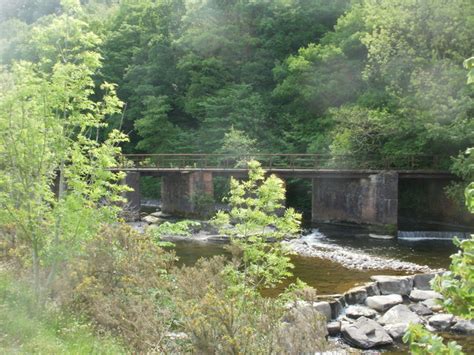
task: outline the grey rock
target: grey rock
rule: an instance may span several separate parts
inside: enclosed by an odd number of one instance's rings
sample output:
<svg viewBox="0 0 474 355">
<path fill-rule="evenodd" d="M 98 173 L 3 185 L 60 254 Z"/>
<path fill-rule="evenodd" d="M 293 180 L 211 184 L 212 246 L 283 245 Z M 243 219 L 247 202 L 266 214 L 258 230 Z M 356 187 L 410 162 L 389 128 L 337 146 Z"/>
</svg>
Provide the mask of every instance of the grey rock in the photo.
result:
<svg viewBox="0 0 474 355">
<path fill-rule="evenodd" d="M 437 299 L 427 299 L 429 300 L 422 301 L 422 304 L 431 309 L 432 311 L 437 312 L 442 310 L 442 306 L 440 305 L 440 301 Z"/>
<path fill-rule="evenodd" d="M 406 276 L 372 276 L 371 279 L 377 282 L 377 285 L 382 295 L 396 294 L 403 295 L 408 295 L 413 287 L 413 281 L 412 277 Z"/>
<path fill-rule="evenodd" d="M 413 282 L 413 286 L 418 289 L 423 290 L 431 290 L 430 282 L 436 275 L 436 273 L 429 273 L 427 274 L 418 274 L 414 276 Z"/>
<path fill-rule="evenodd" d="M 350 305 L 353 304 L 360 304 L 364 302 L 367 297 L 367 290 L 363 287 L 355 287 L 346 292 L 344 296 L 346 304 Z"/>
<path fill-rule="evenodd" d="M 430 290 L 421 290 L 415 289 L 410 292 L 409 298 L 414 301 L 423 301 L 429 299 L 442 299 L 442 295 L 437 292 Z"/>
<path fill-rule="evenodd" d="M 400 304 L 404 301 L 400 295 L 392 294 L 394 295 L 385 295 L 368 297 L 365 302 L 367 306 L 380 312 L 383 312 L 398 304 Z"/>
<path fill-rule="evenodd" d="M 150 215 L 155 217 L 162 218 L 167 218 L 171 217 L 171 215 L 164 213 L 161 211 L 157 211 L 150 214 Z"/>
<path fill-rule="evenodd" d="M 367 283 L 365 286 L 367 292 L 367 296 L 369 297 L 371 296 L 380 295 L 380 291 L 376 283 L 374 282 L 372 283 Z"/>
<path fill-rule="evenodd" d="M 334 322 L 329 322 L 327 325 L 327 329 L 328 333 L 330 336 L 334 336 L 339 334 L 341 330 L 341 322 L 337 321 L 332 321 Z"/>
<path fill-rule="evenodd" d="M 362 317 L 352 324 L 342 326 L 342 335 L 345 341 L 354 346 L 364 349 L 369 349 L 375 347 L 392 344 L 393 340 L 383 327 L 375 321 L 364 317 Z"/>
<path fill-rule="evenodd" d="M 429 318 L 428 324 L 439 330 L 445 330 L 451 326 L 454 322 L 454 316 L 451 314 L 438 314 Z"/>
<path fill-rule="evenodd" d="M 413 312 L 405 305 L 400 304 L 393 307 L 386 312 L 382 317 L 378 319 L 378 322 L 383 325 L 392 324 L 404 324 L 408 325 L 410 323 L 421 323 L 421 318 L 417 314 Z"/>
<path fill-rule="evenodd" d="M 162 221 L 161 220 L 161 219 L 157 217 L 150 215 L 143 217 L 142 220 L 143 221 L 149 224 L 156 224 Z"/>
<path fill-rule="evenodd" d="M 378 315 L 378 312 L 368 307 L 360 305 L 352 305 L 347 308 L 345 313 L 348 318 L 351 318 L 356 319 L 361 317 L 374 318 Z"/>
<path fill-rule="evenodd" d="M 451 330 L 461 333 L 470 335 L 474 334 L 474 320 L 469 320 L 459 319 L 451 328 Z"/>
<path fill-rule="evenodd" d="M 329 301 L 329 304 L 331 308 L 331 317 L 332 319 L 336 319 L 342 312 L 344 307 L 341 301 L 339 300 L 332 300 L 334 301 Z"/>
<path fill-rule="evenodd" d="M 421 303 L 417 303 L 409 305 L 410 310 L 421 316 L 425 316 L 433 314 L 433 311 L 428 307 Z"/>
<path fill-rule="evenodd" d="M 395 340 L 399 340 L 402 338 L 406 331 L 408 326 L 406 323 L 399 323 L 395 324 L 388 324 L 383 327 L 391 337 Z"/>
<path fill-rule="evenodd" d="M 314 302 L 312 305 L 314 308 L 316 310 L 323 315 L 324 315 L 327 321 L 331 320 L 332 313 L 331 312 L 331 308 L 329 302 L 322 301 L 320 302 Z"/>
</svg>

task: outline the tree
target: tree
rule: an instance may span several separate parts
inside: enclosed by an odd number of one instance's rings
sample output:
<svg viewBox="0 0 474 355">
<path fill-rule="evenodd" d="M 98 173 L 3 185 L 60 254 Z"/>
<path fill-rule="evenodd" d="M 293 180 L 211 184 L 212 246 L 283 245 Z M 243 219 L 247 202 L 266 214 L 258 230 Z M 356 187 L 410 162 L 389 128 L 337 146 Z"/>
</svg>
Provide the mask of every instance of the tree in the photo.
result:
<svg viewBox="0 0 474 355">
<path fill-rule="evenodd" d="M 290 275 L 289 270 L 293 267 L 288 256 L 289 252 L 280 242 L 286 237 L 291 237 L 300 231 L 301 216 L 292 208 L 285 209 L 281 216 L 282 202 L 285 197 L 285 191 L 283 187 L 283 181 L 274 175 L 264 178 L 265 173 L 258 161 L 250 161 L 248 165 L 249 171 L 249 180 L 240 182 L 232 177 L 230 192 L 228 200 L 231 208 L 229 212 L 219 211 L 213 221 L 215 225 L 221 226 L 221 232 L 232 237 L 232 244 L 242 250 L 242 269 L 232 268 L 228 270 L 230 277 L 238 283 L 248 287 L 258 288 L 274 286 Z"/>
<path fill-rule="evenodd" d="M 62 262 L 72 254 L 80 252 L 82 241 L 93 236 L 102 223 L 116 221 L 119 208 L 116 203 L 122 201 L 121 194 L 126 189 L 119 184 L 125 175 L 108 170 L 117 164 L 116 158 L 120 152 L 118 144 L 126 139 L 125 135 L 113 130 L 103 143 L 97 139 L 100 129 L 105 127 L 104 118 L 121 110 L 121 103 L 115 95 L 114 85 L 107 83 L 97 86 L 92 78 L 101 67 L 100 55 L 93 50 L 97 37 L 87 31 L 87 25 L 76 18 L 75 14 L 81 10 L 77 5 L 66 3 L 65 14 L 56 17 L 46 26 L 35 28 L 34 44 L 45 52 L 39 64 L 24 62 L 15 63 L 10 72 L 4 72 L 0 93 L 0 197 L 2 208 L 0 215 L 0 223 L 13 225 L 18 241 L 26 246 L 29 254 L 23 255 L 25 264 L 32 265 L 36 294 L 40 299 L 48 288 Z M 92 101 L 91 96 L 100 88 L 103 96 L 102 101 Z M 57 195 L 53 191 L 53 186 L 57 186 Z"/>
</svg>

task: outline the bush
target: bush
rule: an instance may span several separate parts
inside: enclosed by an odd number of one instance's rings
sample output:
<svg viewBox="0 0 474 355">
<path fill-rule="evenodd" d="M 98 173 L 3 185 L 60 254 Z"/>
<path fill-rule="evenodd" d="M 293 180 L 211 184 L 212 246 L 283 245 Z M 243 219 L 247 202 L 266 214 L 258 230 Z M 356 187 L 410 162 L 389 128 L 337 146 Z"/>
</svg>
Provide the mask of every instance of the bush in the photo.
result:
<svg viewBox="0 0 474 355">
<path fill-rule="evenodd" d="M 7 354 L 11 353 L 46 354 L 88 354 L 92 353 L 109 354 L 116 354 L 125 352 L 122 346 L 116 340 L 109 336 L 98 336 L 94 334 L 94 329 L 84 321 L 63 312 L 54 304 L 47 303 L 44 309 L 37 309 L 34 292 L 28 285 L 19 280 L 16 274 L 15 278 L 3 269 L 0 273 L 0 353 Z"/>
<path fill-rule="evenodd" d="M 322 351 L 326 346 L 325 336 L 326 332 L 325 319 L 317 312 L 301 312 L 294 309 L 288 310 L 286 306 L 287 297 L 275 298 L 265 298 L 256 290 L 232 282 L 226 272 L 229 268 L 237 266 L 222 257 L 216 257 L 212 259 L 200 259 L 194 267 L 183 268 L 176 272 L 176 301 L 183 329 L 189 336 L 193 350 L 198 353 L 260 354 L 267 353 L 298 353 Z"/>
<path fill-rule="evenodd" d="M 88 242 L 81 257 L 71 261 L 56 288 L 63 303 L 75 311 L 87 316 L 101 328 L 109 330 L 120 337 L 136 351 L 164 351 L 167 331 L 173 327 L 174 312 L 172 303 L 168 293 L 169 279 L 169 271 L 175 259 L 174 254 L 165 251 L 156 245 L 149 236 L 138 234 L 125 224 L 103 228 L 96 238 Z"/>
</svg>

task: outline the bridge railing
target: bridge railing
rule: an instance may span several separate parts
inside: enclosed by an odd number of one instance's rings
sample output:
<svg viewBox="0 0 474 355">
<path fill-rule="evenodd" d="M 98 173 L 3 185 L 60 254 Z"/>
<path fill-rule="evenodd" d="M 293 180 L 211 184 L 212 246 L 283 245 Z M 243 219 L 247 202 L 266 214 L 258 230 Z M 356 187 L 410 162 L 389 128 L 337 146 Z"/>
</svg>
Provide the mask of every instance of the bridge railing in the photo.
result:
<svg viewBox="0 0 474 355">
<path fill-rule="evenodd" d="M 377 155 L 366 155 L 362 156 L 348 155 L 308 154 L 245 154 L 241 155 L 231 154 L 128 154 L 121 156 L 120 164 L 122 168 L 150 168 L 173 169 L 188 169 L 192 168 L 205 169 L 234 169 L 245 168 L 247 162 L 253 159 L 258 160 L 266 170 L 279 169 L 301 170 L 320 169 L 396 169 L 419 170 L 423 169 L 438 170 L 446 170 L 449 165 L 449 157 L 445 156 L 421 155 L 399 155 L 387 157 L 381 157 Z"/>
</svg>

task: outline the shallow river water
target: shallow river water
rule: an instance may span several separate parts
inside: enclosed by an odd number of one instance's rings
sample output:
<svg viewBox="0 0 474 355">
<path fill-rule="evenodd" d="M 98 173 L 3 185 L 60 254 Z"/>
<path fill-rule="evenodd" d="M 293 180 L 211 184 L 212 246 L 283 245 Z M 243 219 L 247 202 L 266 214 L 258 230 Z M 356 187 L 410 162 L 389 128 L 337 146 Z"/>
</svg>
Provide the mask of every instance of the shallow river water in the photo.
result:
<svg viewBox="0 0 474 355">
<path fill-rule="evenodd" d="M 457 250 L 450 239 L 443 239 L 434 233 L 430 239 L 430 233 L 424 234 L 422 239 L 415 233 L 405 233 L 404 237 L 393 239 L 375 239 L 364 233 L 352 232 L 344 228 L 325 227 L 318 230 L 309 231 L 306 238 L 317 245 L 335 249 L 343 247 L 345 252 L 376 258 L 385 258 L 389 260 L 398 260 L 427 266 L 433 269 L 448 268 L 450 261 L 449 256 Z M 319 295 L 325 295 L 343 293 L 352 287 L 371 281 L 369 276 L 381 274 L 388 275 L 402 275 L 408 272 L 388 268 L 363 270 L 344 267 L 339 263 L 325 259 L 312 257 L 294 256 L 292 258 L 295 268 L 293 272 L 294 276 L 275 289 L 264 291 L 267 296 L 274 296 L 289 284 L 298 278 L 317 289 Z M 175 249 L 181 265 L 193 265 L 200 257 L 210 257 L 216 255 L 230 255 L 225 244 L 213 243 L 183 242 L 175 242 Z M 462 345 L 466 354 L 474 353 L 474 337 L 461 336 L 450 333 L 442 334 L 446 339 L 455 340 Z M 398 344 L 382 350 L 388 354 L 407 354 L 408 350 L 405 344 Z"/>
<path fill-rule="evenodd" d="M 329 248 L 338 248 L 343 247 L 345 252 L 377 258 L 381 257 L 390 260 L 400 260 L 428 266 L 433 269 L 448 268 L 450 261 L 449 256 L 457 250 L 451 240 L 409 239 L 403 239 L 399 238 L 390 240 L 380 239 L 375 239 L 363 234 L 351 234 L 346 230 L 337 230 L 320 232 L 316 231 L 311 232 L 307 237 L 312 238 L 317 245 Z M 268 293 L 278 292 L 297 277 L 316 288 L 319 294 L 331 294 L 342 293 L 354 286 L 368 282 L 371 275 L 388 274 L 399 275 L 406 274 L 406 272 L 387 268 L 361 270 L 345 267 L 338 263 L 328 260 L 314 257 L 292 256 L 295 267 L 293 271 L 294 277 L 277 289 Z M 229 255 L 224 244 L 210 243 L 176 242 L 175 248 L 180 264 L 192 265 L 201 257 L 208 257 L 221 254 Z"/>
</svg>

